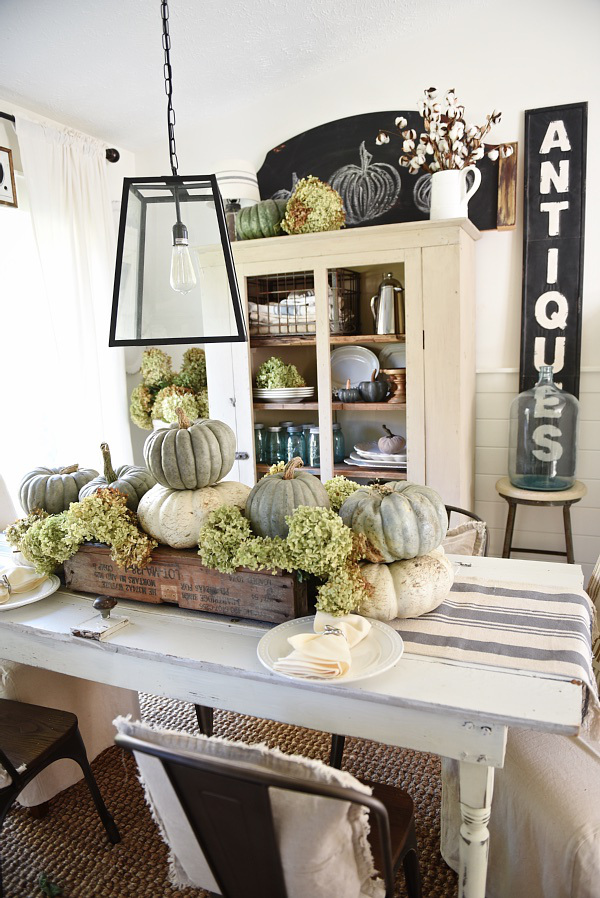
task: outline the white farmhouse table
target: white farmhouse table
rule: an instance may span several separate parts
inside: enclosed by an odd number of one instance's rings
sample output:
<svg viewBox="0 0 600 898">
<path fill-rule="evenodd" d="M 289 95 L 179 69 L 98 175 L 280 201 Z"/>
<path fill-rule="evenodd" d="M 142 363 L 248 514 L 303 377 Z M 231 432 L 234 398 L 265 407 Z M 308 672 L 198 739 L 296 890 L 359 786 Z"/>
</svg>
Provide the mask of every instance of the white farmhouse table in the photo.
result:
<svg viewBox="0 0 600 898">
<path fill-rule="evenodd" d="M 394 669 L 371 679 L 347 685 L 286 680 L 262 667 L 257 657 L 257 643 L 270 625 L 241 621 L 166 606 L 120 601 L 116 613 L 126 613 L 131 623 L 103 643 L 72 636 L 69 629 L 91 617 L 91 596 L 62 589 L 42 601 L 13 610 L 0 611 L 0 657 L 99 682 L 321 730 L 434 753 L 460 761 L 461 843 L 459 878 L 459 898 L 484 898 L 494 769 L 503 766 L 508 726 L 570 735 L 581 729 L 582 686 L 568 680 L 515 671 L 476 668 L 405 654 Z M 522 560 L 450 556 L 452 560 L 470 564 L 469 577 L 581 590 L 584 579 L 580 566 Z"/>
</svg>

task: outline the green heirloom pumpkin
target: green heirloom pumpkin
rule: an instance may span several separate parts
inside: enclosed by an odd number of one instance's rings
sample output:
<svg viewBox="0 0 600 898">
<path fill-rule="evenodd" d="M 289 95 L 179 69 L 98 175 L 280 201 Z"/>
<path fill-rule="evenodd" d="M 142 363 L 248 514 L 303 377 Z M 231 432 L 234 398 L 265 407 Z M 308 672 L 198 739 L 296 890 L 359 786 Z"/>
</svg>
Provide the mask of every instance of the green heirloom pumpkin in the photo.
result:
<svg viewBox="0 0 600 898">
<path fill-rule="evenodd" d="M 97 490 L 109 487 L 116 489 L 127 496 L 127 507 L 135 512 L 143 495 L 155 485 L 155 480 L 146 468 L 130 465 L 122 465 L 113 470 L 109 447 L 107 443 L 102 443 L 100 448 L 104 459 L 104 476 L 100 475 L 85 485 L 79 492 L 79 501 L 94 494 Z"/>
<path fill-rule="evenodd" d="M 236 234 L 239 240 L 278 236 L 282 234 L 281 223 L 285 215 L 287 200 L 278 200 L 268 199 L 251 206 L 243 208 L 236 214 Z"/>
<path fill-rule="evenodd" d="M 380 486 L 360 488 L 347 498 L 341 507 L 339 514 L 346 525 L 355 532 L 364 534 L 386 562 L 407 559 L 429 553 L 441 544 L 447 532 L 447 513 L 440 496 L 431 488 L 406 482 L 398 482 Z"/>
<path fill-rule="evenodd" d="M 19 487 L 19 501 L 26 514 L 39 507 L 51 514 L 57 514 L 68 509 L 71 502 L 76 502 L 81 488 L 94 478 L 98 476 L 98 472 L 92 469 L 82 469 L 77 464 L 66 467 L 58 468 L 39 467 L 28 473 L 23 478 Z"/>
<path fill-rule="evenodd" d="M 214 485 L 229 473 L 235 461 L 236 438 L 232 429 L 226 424 L 217 420 L 200 419 L 192 423 L 178 407 L 178 423 L 151 433 L 146 440 L 144 447 L 144 456 L 147 467 L 158 483 L 171 489 L 192 490 Z"/>
<path fill-rule="evenodd" d="M 287 537 L 289 528 L 285 518 L 293 513 L 300 506 L 314 506 L 330 508 L 330 501 L 327 492 L 319 479 L 310 473 L 298 470 L 303 461 L 298 457 L 288 462 L 283 471 L 263 477 L 253 488 L 246 502 L 245 515 L 250 522 L 255 533 L 262 537 Z"/>
</svg>

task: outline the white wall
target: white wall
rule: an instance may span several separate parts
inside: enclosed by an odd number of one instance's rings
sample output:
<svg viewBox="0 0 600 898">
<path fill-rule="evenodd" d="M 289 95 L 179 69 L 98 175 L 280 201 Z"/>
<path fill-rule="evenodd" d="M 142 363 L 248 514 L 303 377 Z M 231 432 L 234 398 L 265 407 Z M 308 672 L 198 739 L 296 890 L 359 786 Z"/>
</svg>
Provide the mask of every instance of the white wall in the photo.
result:
<svg viewBox="0 0 600 898">
<path fill-rule="evenodd" d="M 299 72 L 295 89 L 263 98 L 220 120 L 203 121 L 199 112 L 178 108 L 178 152 L 181 171 L 213 170 L 221 158 L 245 158 L 260 166 L 267 150 L 286 139 L 321 123 L 354 114 L 379 110 L 415 108 L 425 86 L 454 87 L 467 110 L 467 120 L 480 122 L 494 107 L 503 110 L 503 120 L 491 134 L 496 140 L 518 140 L 522 151 L 524 109 L 585 100 L 589 101 L 587 197 L 582 356 L 582 424 L 579 474 L 588 486 L 588 497 L 573 510 L 576 558 L 590 566 L 600 551 L 600 258 L 600 168 L 594 164 L 600 139 L 598 38 L 600 34 L 600 4 L 595 0 L 573 0 L 567 6 L 560 0 L 506 0 L 502 3 L 464 2 L 441 6 L 436 20 L 419 20 L 418 10 L 402 33 L 388 34 L 383 21 L 380 43 L 327 72 Z M 477 509 L 490 519 L 493 529 L 493 550 L 499 553 L 506 508 L 493 489 L 496 479 L 506 473 L 507 409 L 518 388 L 522 262 L 522 220 L 519 206 L 519 225 L 513 232 L 485 232 L 477 246 L 477 353 L 479 408 L 496 408 L 495 419 L 480 411 L 477 422 Z M 560 548 L 561 514 L 554 509 L 521 511 L 517 519 L 517 531 L 525 528 L 534 545 Z M 167 141 L 137 157 L 138 173 L 163 170 Z M 494 403 L 480 401 L 482 394 L 497 393 Z M 522 194 L 523 166 L 519 161 L 519 198 Z"/>
</svg>

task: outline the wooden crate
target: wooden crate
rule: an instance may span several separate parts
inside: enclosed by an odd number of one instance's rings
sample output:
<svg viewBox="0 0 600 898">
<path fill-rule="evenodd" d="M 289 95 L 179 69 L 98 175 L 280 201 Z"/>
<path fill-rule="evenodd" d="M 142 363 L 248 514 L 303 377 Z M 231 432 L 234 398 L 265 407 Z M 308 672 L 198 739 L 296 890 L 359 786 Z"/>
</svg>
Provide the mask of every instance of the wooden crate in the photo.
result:
<svg viewBox="0 0 600 898">
<path fill-rule="evenodd" d="M 110 557 L 110 551 L 105 545 L 89 543 L 82 546 L 76 554 L 64 564 L 66 586 L 74 590 L 156 604 L 171 603 L 183 608 L 220 614 L 235 618 L 250 619 L 278 623 L 309 614 L 306 582 L 298 582 L 294 574 L 257 572 L 241 569 L 232 574 L 226 574 L 203 566 L 195 549 L 177 550 L 162 546 L 154 550 L 151 564 L 143 569 L 118 567 Z"/>
</svg>

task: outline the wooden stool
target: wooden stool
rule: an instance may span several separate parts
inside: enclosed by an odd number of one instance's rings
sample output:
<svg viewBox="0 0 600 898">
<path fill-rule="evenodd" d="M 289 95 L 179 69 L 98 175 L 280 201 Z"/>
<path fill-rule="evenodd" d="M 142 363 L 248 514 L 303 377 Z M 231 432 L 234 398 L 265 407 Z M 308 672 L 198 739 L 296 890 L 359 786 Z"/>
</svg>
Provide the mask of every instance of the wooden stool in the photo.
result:
<svg viewBox="0 0 600 898">
<path fill-rule="evenodd" d="M 570 489 L 558 491 L 540 491 L 521 489 L 512 485 L 508 477 L 504 477 L 496 482 L 496 490 L 509 504 L 502 558 L 511 558 L 511 552 L 566 556 L 568 564 L 574 564 L 574 558 L 570 512 L 570 506 L 584 497 L 587 491 L 586 486 L 577 480 Z M 551 550 L 512 547 L 512 543 L 517 504 L 533 506 L 562 506 L 565 538 L 566 552 Z"/>
</svg>

